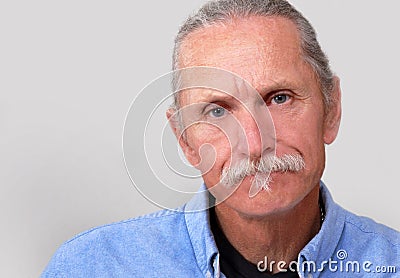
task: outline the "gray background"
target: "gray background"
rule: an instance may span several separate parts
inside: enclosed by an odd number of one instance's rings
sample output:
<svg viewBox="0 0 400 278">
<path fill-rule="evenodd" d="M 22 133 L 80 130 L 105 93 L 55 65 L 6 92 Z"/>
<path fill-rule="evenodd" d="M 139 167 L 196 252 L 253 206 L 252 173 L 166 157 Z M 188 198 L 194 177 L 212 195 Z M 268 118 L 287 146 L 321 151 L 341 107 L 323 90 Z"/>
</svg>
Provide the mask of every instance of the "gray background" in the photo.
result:
<svg viewBox="0 0 400 278">
<path fill-rule="evenodd" d="M 124 167 L 122 156 L 122 131 L 125 115 L 134 96 L 153 79 L 169 71 L 173 37 L 183 19 L 204 1 L 189 1 L 179 0 L 138 2 L 130 1 L 0 1 L 0 215 L 2 222 L 0 233 L 0 277 L 37 277 L 59 245 L 74 235 L 91 227 L 140 215 L 157 209 L 137 193 L 130 181 Z M 398 1 L 345 1 L 297 0 L 292 2 L 314 23 L 323 47 L 332 61 L 333 68 L 342 79 L 343 99 L 343 121 L 338 140 L 328 148 L 328 160 L 326 172 L 323 178 L 330 188 L 337 202 L 356 213 L 369 216 L 396 229 L 400 229 L 398 197 L 400 190 L 397 178 L 400 153 L 398 71 L 400 56 Z"/>
</svg>

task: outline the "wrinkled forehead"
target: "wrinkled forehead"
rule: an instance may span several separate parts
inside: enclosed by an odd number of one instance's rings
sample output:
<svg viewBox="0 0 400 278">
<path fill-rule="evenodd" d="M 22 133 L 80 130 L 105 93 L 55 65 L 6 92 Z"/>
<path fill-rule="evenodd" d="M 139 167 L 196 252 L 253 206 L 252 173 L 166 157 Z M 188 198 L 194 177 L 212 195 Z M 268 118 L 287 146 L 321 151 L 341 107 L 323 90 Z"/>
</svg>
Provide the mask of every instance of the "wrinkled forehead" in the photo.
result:
<svg viewBox="0 0 400 278">
<path fill-rule="evenodd" d="M 241 77 L 235 80 L 233 76 L 219 74 L 216 78 L 210 78 L 209 73 L 204 76 L 197 74 L 196 78 L 210 82 L 214 82 L 223 87 L 223 91 L 236 92 L 244 92 L 237 89 L 244 84 L 243 79 L 259 91 L 264 88 L 268 88 L 276 83 L 289 82 L 298 86 L 304 86 L 306 82 L 314 82 L 312 70 L 310 66 L 303 57 L 299 33 L 294 23 L 287 19 L 280 17 L 252 17 L 241 19 L 221 25 L 214 25 L 202 28 L 188 35 L 184 40 L 180 48 L 178 67 L 182 69 L 193 67 L 212 67 L 222 69 Z M 185 82 L 193 80 L 193 74 L 187 78 L 183 78 Z"/>
<path fill-rule="evenodd" d="M 259 63 L 271 60 L 275 62 L 290 62 L 302 52 L 300 34 L 296 26 L 291 20 L 277 16 L 251 16 L 244 18 L 236 18 L 197 29 L 186 36 L 181 43 L 179 49 L 178 62 L 177 66 L 181 68 L 197 66 L 206 66 L 223 68 L 229 71 L 235 72 L 241 76 L 239 68 L 245 69 L 254 66 L 255 62 Z"/>
<path fill-rule="evenodd" d="M 239 76 L 231 72 L 222 69 L 209 67 L 193 67 L 191 68 L 186 68 L 175 72 L 174 83 L 175 92 L 179 95 L 179 106 L 185 106 L 193 103 L 206 102 L 217 102 L 218 100 L 225 99 L 235 100 L 241 102 L 247 102 L 259 96 L 258 92 L 245 80 Z"/>
</svg>

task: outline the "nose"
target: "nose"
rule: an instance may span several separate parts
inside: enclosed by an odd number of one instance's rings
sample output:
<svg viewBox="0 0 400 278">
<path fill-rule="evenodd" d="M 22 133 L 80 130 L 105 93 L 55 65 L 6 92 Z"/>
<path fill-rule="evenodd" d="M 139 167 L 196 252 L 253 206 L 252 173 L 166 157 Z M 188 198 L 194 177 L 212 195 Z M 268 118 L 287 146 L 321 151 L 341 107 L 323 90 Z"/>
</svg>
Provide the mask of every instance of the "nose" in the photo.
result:
<svg viewBox="0 0 400 278">
<path fill-rule="evenodd" d="M 237 150 L 240 154 L 250 158 L 251 159 L 256 159 L 267 153 L 272 151 L 274 147 L 274 134 L 273 136 L 274 131 L 272 121 L 268 115 L 266 115 L 265 111 L 244 111 L 238 118 L 241 125 L 243 137 L 241 135 L 238 143 Z"/>
</svg>

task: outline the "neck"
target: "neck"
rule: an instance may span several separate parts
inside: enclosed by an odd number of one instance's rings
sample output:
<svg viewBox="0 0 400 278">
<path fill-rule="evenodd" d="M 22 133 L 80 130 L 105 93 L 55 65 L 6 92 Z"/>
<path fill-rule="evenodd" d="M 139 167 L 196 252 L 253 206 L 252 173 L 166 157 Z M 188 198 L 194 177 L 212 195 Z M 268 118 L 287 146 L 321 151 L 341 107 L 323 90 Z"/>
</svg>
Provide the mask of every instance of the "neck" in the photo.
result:
<svg viewBox="0 0 400 278">
<path fill-rule="evenodd" d="M 254 218 L 243 215 L 222 203 L 216 206 L 215 210 L 220 227 L 229 241 L 242 256 L 255 265 L 267 257 L 269 262 L 273 261 L 277 262 L 282 261 L 286 262 L 287 267 L 291 261 L 296 260 L 299 253 L 308 242 L 318 233 L 321 223 L 321 215 L 318 201 L 319 199 L 319 188 L 317 185 L 302 201 L 293 208 L 285 212 L 277 214 Z M 277 272 L 277 269 L 273 268 L 271 272 Z"/>
</svg>

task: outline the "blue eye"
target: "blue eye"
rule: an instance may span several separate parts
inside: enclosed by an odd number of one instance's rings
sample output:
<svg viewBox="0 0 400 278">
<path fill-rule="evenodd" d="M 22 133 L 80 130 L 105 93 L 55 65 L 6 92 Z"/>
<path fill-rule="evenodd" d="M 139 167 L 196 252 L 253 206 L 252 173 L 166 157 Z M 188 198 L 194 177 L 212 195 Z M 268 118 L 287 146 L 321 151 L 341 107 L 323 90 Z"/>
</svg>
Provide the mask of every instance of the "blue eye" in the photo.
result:
<svg viewBox="0 0 400 278">
<path fill-rule="evenodd" d="M 290 97 L 288 95 L 284 94 L 279 94 L 281 95 L 277 95 L 273 97 L 272 101 L 277 104 L 282 104 L 289 100 Z"/>
<path fill-rule="evenodd" d="M 213 109 L 209 112 L 213 117 L 218 118 L 224 116 L 226 111 L 224 108 L 220 107 Z"/>
</svg>

